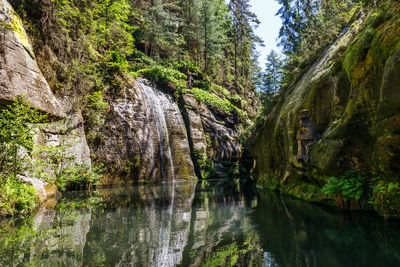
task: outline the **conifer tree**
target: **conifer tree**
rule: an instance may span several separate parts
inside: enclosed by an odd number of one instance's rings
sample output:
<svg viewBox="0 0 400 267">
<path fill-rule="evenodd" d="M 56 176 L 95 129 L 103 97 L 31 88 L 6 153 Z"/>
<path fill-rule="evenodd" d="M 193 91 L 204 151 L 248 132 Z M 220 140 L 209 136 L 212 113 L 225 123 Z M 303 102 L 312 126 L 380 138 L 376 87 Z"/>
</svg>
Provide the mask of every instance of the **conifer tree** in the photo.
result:
<svg viewBox="0 0 400 267">
<path fill-rule="evenodd" d="M 160 53 L 175 55 L 179 50 L 177 47 L 183 43 L 183 37 L 178 33 L 178 29 L 182 21 L 177 15 L 180 10 L 179 6 L 174 3 L 176 2 L 165 3 L 161 0 L 153 0 L 151 6 L 147 9 L 146 15 L 148 24 L 146 30 L 146 35 L 150 52 L 149 51 L 150 56 L 156 59 L 160 57 Z"/>
<path fill-rule="evenodd" d="M 250 58 L 256 43 L 262 43 L 261 39 L 255 35 L 254 30 L 258 25 L 260 23 L 255 14 L 250 11 L 250 7 L 249 0 L 230 0 L 228 7 L 230 8 L 232 22 L 231 37 L 234 48 L 234 62 L 235 76 L 237 77 L 242 74 L 246 74 L 250 68 L 250 61 L 247 60 Z"/>
<path fill-rule="evenodd" d="M 278 53 L 273 50 L 271 50 L 271 51 L 267 57 L 267 60 L 262 80 L 263 84 L 263 89 L 267 94 L 271 95 L 279 92 L 280 90 L 282 80 L 282 76 L 283 74 L 282 69 L 283 63 Z"/>
<path fill-rule="evenodd" d="M 210 59 L 213 58 L 218 58 L 222 57 L 222 46 L 224 43 L 224 34 L 222 26 L 222 22 L 221 18 L 217 16 L 217 6 L 215 0 L 201 0 L 201 13 L 200 11 L 201 19 L 200 17 L 201 24 L 201 48 L 203 55 L 204 71 L 207 71 Z"/>
</svg>

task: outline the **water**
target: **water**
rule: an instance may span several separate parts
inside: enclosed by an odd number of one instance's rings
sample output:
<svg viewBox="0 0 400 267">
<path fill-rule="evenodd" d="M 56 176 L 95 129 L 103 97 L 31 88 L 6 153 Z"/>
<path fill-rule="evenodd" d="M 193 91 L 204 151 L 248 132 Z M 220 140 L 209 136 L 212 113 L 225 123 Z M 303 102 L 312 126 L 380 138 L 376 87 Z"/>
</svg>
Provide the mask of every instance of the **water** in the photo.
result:
<svg viewBox="0 0 400 267">
<path fill-rule="evenodd" d="M 176 112 L 178 109 L 177 105 L 174 103 L 171 97 L 152 87 L 146 86 L 144 82 L 140 82 L 142 88 L 146 99 L 151 106 L 152 114 L 154 115 L 155 119 L 158 137 L 159 141 L 160 153 L 161 171 L 163 180 L 167 180 L 170 176 L 174 182 L 175 176 L 173 159 L 171 151 L 171 147 L 169 139 L 169 133 L 166 120 L 168 109 Z M 170 175 L 168 177 L 165 173 L 165 169 L 170 171 Z M 166 167 L 166 163 L 168 164 Z M 182 122 L 183 125 L 183 119 Z"/>
<path fill-rule="evenodd" d="M 75 192 L 64 195 L 55 210 L 44 208 L 34 216 L 24 219 L 8 219 L 0 221 L 0 266 L 187 266 L 281 266 L 400 266 L 400 227 L 397 221 L 385 221 L 371 213 L 341 213 L 337 210 L 304 202 L 268 192 L 250 193 L 240 192 L 235 185 L 229 186 L 216 181 L 199 183 L 183 182 L 169 183 L 158 186 L 138 186 L 102 189 L 92 192 Z"/>
</svg>

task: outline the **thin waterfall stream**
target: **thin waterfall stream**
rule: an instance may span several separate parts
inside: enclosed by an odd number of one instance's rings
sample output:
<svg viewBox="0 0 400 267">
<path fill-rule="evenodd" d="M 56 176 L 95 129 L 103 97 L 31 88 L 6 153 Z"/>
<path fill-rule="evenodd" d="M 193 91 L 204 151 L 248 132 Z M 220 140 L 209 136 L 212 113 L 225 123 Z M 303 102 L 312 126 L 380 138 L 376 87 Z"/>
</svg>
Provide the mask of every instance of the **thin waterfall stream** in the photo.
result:
<svg viewBox="0 0 400 267">
<path fill-rule="evenodd" d="M 156 125 L 159 141 L 160 151 L 161 167 L 160 167 L 162 175 L 163 181 L 169 180 L 170 177 L 173 182 L 175 179 L 175 173 L 174 166 L 169 138 L 169 134 L 166 119 L 166 112 L 169 110 L 176 110 L 177 108 L 171 97 L 152 87 L 146 85 L 144 81 L 140 81 L 141 87 L 143 88 L 143 92 L 146 99 L 150 105 L 152 113 L 155 119 Z M 166 171 L 171 177 L 166 176 Z"/>
<path fill-rule="evenodd" d="M 172 111 L 179 114 L 179 110 L 176 104 L 170 96 L 152 87 L 148 86 L 142 81 L 140 81 L 146 99 L 151 107 L 152 114 L 155 119 L 158 137 L 159 139 L 161 170 L 163 184 L 162 185 L 162 193 L 163 199 L 170 199 L 170 203 L 162 203 L 169 208 L 161 210 L 161 225 L 159 233 L 159 244 L 157 249 L 154 254 L 154 262 L 162 263 L 160 266 L 167 266 L 175 260 L 173 259 L 174 253 L 171 247 L 171 236 L 172 226 L 175 195 L 175 172 L 167 122 L 167 113 Z M 169 187 L 165 183 L 172 179 L 172 183 Z"/>
</svg>

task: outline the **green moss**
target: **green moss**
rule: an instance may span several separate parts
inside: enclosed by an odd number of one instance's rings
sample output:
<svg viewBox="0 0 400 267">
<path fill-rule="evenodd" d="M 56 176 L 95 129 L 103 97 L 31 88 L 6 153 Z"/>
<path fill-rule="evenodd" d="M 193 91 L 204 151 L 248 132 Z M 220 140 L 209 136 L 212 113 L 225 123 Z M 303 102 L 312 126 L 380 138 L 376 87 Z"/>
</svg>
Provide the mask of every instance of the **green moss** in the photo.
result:
<svg viewBox="0 0 400 267">
<path fill-rule="evenodd" d="M 220 98 L 217 96 L 205 90 L 203 90 L 199 88 L 193 88 L 191 89 L 187 89 L 182 92 L 184 93 L 188 93 L 193 94 L 198 101 L 211 105 L 218 108 L 227 113 L 237 112 L 241 117 L 245 116 L 245 112 L 242 110 L 234 106 L 232 103 L 225 99 Z"/>
<path fill-rule="evenodd" d="M 286 185 L 282 187 L 281 192 L 295 197 L 299 199 L 301 199 L 313 202 L 320 202 L 329 200 L 330 198 L 326 196 L 321 193 L 321 188 L 315 184 L 303 182 L 298 182 L 300 183 L 293 183 Z"/>
<path fill-rule="evenodd" d="M 370 203 L 374 206 L 374 208 L 378 213 L 386 218 L 393 217 L 400 218 L 400 184 L 396 182 L 390 182 L 379 179 L 381 178 L 377 178 L 374 184 L 372 187 L 373 191 L 372 195 L 370 199 Z"/>
<path fill-rule="evenodd" d="M 21 19 L 16 13 L 14 10 L 9 10 L 9 11 L 11 15 L 11 28 L 13 32 L 17 35 L 20 40 L 20 41 L 25 47 L 30 48 L 31 46 L 26 33 L 24 29 L 23 23 Z"/>
<path fill-rule="evenodd" d="M 171 83 L 177 87 L 178 89 L 182 89 L 186 86 L 186 82 L 187 76 L 179 71 L 171 68 L 165 67 L 160 65 L 156 65 L 148 68 L 139 70 L 138 73 L 155 82 L 158 82 Z"/>
</svg>

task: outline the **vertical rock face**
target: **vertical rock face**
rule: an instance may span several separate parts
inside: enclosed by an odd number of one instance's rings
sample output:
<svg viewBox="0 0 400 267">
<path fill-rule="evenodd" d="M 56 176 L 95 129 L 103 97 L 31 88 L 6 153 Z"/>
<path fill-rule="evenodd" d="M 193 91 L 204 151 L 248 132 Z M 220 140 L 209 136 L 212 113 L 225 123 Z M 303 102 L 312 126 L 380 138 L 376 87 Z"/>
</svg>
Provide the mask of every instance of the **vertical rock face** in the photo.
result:
<svg viewBox="0 0 400 267">
<path fill-rule="evenodd" d="M 57 117 L 64 117 L 64 111 L 63 107 L 53 94 L 48 84 L 42 74 L 36 62 L 31 44 L 25 31 L 21 20 L 15 12 L 10 4 L 5 0 L 0 0 L 0 101 L 11 101 L 20 96 L 28 100 L 33 107 Z"/>
<path fill-rule="evenodd" d="M 55 180 L 55 172 L 76 165 L 87 165 L 89 168 L 91 164 L 89 148 L 86 143 L 86 137 L 84 132 L 82 116 L 76 112 L 67 116 L 65 111 L 70 110 L 67 104 L 58 100 L 51 90 L 47 82 L 41 72 L 37 64 L 31 44 L 25 31 L 21 20 L 15 12 L 10 4 L 5 0 L 0 0 L 0 106 L 14 100 L 18 97 L 23 97 L 33 107 L 49 115 L 52 119 L 57 118 L 59 121 L 49 123 L 45 125 L 37 125 L 34 139 L 35 147 L 43 146 L 46 147 L 53 146 L 54 147 L 61 146 L 65 147 L 64 155 L 57 170 L 51 168 L 49 164 L 43 164 L 48 166 L 36 166 L 35 159 L 40 159 L 47 161 L 49 158 L 45 152 L 29 156 L 26 152 L 24 156 L 28 171 L 18 176 L 21 180 L 34 186 L 37 190 L 37 194 L 40 201 L 44 201 L 48 198 L 56 195 L 58 187 L 36 177 L 38 169 L 43 167 L 46 174 L 50 179 Z"/>
<path fill-rule="evenodd" d="M 90 167 L 91 165 L 90 151 L 86 141 L 86 137 L 83 125 L 84 123 L 81 113 L 77 111 L 68 115 L 65 119 L 55 122 L 39 126 L 35 139 L 35 143 L 38 145 L 50 147 L 62 147 L 63 149 L 61 159 L 59 166 L 59 170 L 78 165 Z"/>
<path fill-rule="evenodd" d="M 163 181 L 195 178 L 194 170 L 185 126 L 179 108 L 170 96 L 146 84 L 146 80 L 134 81 L 132 88 L 128 90 L 126 97 L 122 99 L 116 99 L 112 104 L 112 111 L 107 119 L 103 133 L 104 137 L 102 141 L 94 150 L 96 156 L 107 163 L 121 169 L 129 165 L 127 175 L 134 179 L 142 180 Z"/>
<path fill-rule="evenodd" d="M 185 118 L 189 135 L 189 141 L 194 151 L 200 158 L 205 156 L 213 161 L 219 171 L 220 175 L 224 168 L 220 162 L 236 162 L 241 156 L 242 152 L 241 143 L 237 140 L 238 134 L 235 120 L 233 116 L 222 111 L 216 108 L 210 107 L 196 100 L 194 96 L 190 94 L 183 95 L 183 104 L 185 107 L 183 114 Z"/>
<path fill-rule="evenodd" d="M 367 173 L 374 171 L 386 176 L 396 177 L 400 172 L 398 161 L 400 155 L 399 120 L 400 116 L 399 88 L 400 7 L 399 3 L 391 3 L 383 13 L 393 14 L 382 20 L 375 20 L 379 11 L 372 11 L 371 15 L 363 15 L 342 33 L 339 37 L 293 86 L 288 89 L 282 99 L 268 117 L 250 149 L 257 161 L 255 172 L 259 174 L 259 182 L 265 186 L 273 188 L 280 185 L 283 190 L 297 195 L 300 191 L 294 188 L 310 182 L 308 174 L 312 171 L 324 176 L 337 175 L 346 170 L 354 168 Z M 308 167 L 304 166 L 296 160 L 297 145 L 296 134 L 299 128 L 296 120 L 299 110 L 308 109 L 310 113 L 310 120 L 321 139 L 312 143 Z"/>
</svg>

